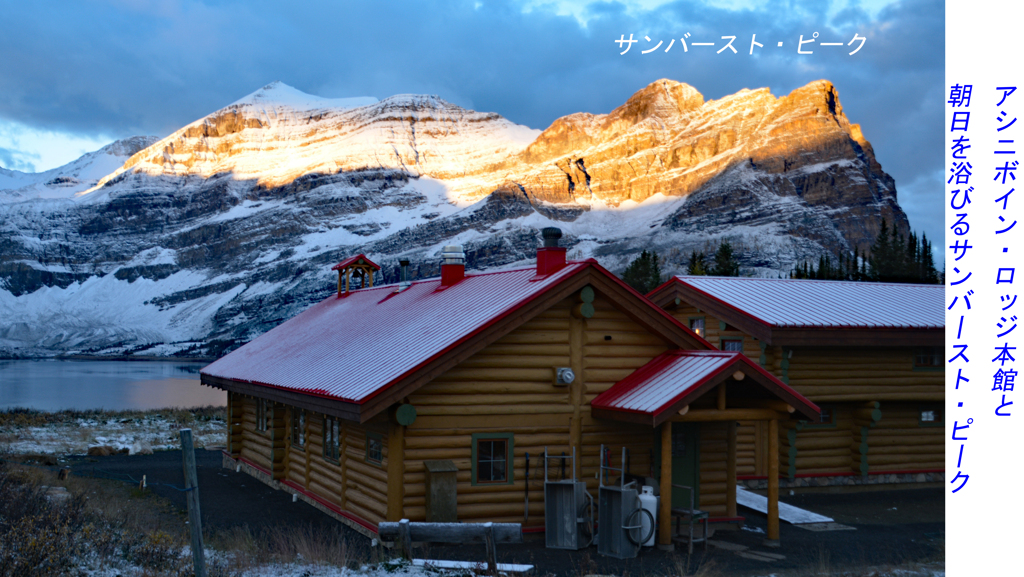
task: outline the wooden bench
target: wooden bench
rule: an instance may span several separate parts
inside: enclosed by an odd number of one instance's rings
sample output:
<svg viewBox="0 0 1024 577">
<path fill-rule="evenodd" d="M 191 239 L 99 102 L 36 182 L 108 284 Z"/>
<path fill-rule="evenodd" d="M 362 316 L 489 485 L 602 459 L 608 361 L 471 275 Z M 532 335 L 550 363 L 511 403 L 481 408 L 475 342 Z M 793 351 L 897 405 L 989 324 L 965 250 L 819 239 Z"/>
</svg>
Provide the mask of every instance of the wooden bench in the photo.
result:
<svg viewBox="0 0 1024 577">
<path fill-rule="evenodd" d="M 459 544 L 484 543 L 486 550 L 488 572 L 497 572 L 496 543 L 519 543 L 523 541 L 520 523 L 442 523 L 410 522 L 407 518 L 397 522 L 381 522 L 378 526 L 378 536 L 383 541 L 398 542 L 404 558 L 412 561 L 412 542 L 418 542 Z"/>
</svg>

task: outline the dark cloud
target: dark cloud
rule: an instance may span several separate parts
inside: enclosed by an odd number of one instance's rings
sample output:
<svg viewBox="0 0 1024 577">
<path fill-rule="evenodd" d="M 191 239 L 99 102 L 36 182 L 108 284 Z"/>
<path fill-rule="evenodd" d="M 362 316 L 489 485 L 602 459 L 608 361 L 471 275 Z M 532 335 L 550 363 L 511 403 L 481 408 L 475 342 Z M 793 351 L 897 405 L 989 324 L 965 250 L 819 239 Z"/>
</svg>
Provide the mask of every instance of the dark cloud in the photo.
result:
<svg viewBox="0 0 1024 577">
<path fill-rule="evenodd" d="M 836 84 L 847 116 L 862 127 L 884 168 L 914 195 L 942 195 L 942 191 L 909 184 L 929 182 L 928 176 L 942 170 L 941 98 L 944 69 L 944 8 L 940 0 L 906 0 L 883 10 L 874 21 L 856 3 L 829 18 L 825 1 L 775 0 L 749 10 L 730 11 L 683 0 L 648 11 L 627 10 L 613 1 L 589 4 L 586 25 L 539 7 L 524 13 L 518 4 L 439 0 L 392 3 L 224 1 L 69 3 L 57 15 L 31 2 L 7 5 L 0 45 L 0 117 L 43 129 L 88 134 L 165 134 L 275 80 L 324 96 L 387 96 L 399 93 L 434 93 L 463 106 L 499 113 L 519 123 L 542 129 L 557 117 L 579 111 L 606 113 L 651 81 L 665 77 L 689 83 L 712 99 L 746 88 L 769 87 L 777 97 L 821 77 Z M 869 38 L 858 55 L 847 55 L 852 48 L 815 46 L 813 55 L 796 55 L 797 41 L 817 32 L 819 41 L 849 41 L 856 33 Z M 925 223 L 911 213 L 911 223 L 939 239 L 942 221 Z M 640 40 L 623 56 L 613 40 L 624 34 Z M 714 41 L 715 48 L 690 46 L 685 53 L 678 39 L 689 32 L 689 41 Z M 738 54 L 714 52 L 733 34 Z M 748 55 L 753 34 L 765 46 Z M 639 53 L 661 40 L 664 46 L 646 55 Z M 677 40 L 668 54 L 663 51 L 672 37 Z"/>
<path fill-rule="evenodd" d="M 36 172 L 36 166 L 33 160 L 38 161 L 39 155 L 6 148 L 0 147 L 0 168 L 4 168 L 10 170 L 15 170 L 23 172 Z"/>
</svg>

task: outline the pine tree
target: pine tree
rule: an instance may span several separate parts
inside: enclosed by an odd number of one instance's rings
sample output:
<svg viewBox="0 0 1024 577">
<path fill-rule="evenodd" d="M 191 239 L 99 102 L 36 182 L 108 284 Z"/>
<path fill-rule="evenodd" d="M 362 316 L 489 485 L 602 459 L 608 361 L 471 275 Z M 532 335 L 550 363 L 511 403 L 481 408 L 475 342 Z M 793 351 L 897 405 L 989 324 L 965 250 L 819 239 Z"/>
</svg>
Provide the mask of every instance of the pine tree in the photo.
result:
<svg viewBox="0 0 1024 577">
<path fill-rule="evenodd" d="M 647 294 L 655 288 L 660 285 L 662 281 L 659 260 L 657 253 L 653 251 L 649 252 L 644 249 L 639 256 L 628 265 L 622 276 L 623 281 L 642 294 Z"/>
<path fill-rule="evenodd" d="M 714 256 L 714 264 L 710 274 L 716 276 L 739 276 L 739 265 L 734 257 L 731 245 L 728 241 L 723 240 L 720 245 Z"/>
<path fill-rule="evenodd" d="M 693 250 L 690 257 L 687 269 L 687 274 L 695 276 L 703 276 L 708 274 L 708 272 L 705 264 L 706 256 L 703 252 L 698 253 L 696 250 Z"/>
</svg>

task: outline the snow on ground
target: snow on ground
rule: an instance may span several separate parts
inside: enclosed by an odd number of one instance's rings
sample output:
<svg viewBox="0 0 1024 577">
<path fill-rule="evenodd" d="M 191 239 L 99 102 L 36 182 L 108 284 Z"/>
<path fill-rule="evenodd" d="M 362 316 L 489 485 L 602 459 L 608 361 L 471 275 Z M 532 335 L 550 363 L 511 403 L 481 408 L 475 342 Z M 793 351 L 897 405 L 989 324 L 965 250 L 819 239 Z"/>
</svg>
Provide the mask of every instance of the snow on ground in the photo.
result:
<svg viewBox="0 0 1024 577">
<path fill-rule="evenodd" d="M 86 454 L 90 447 L 109 446 L 117 450 L 128 449 L 130 454 L 159 450 L 168 450 L 180 448 L 180 429 L 187 427 L 192 429 L 196 447 L 223 446 L 226 439 L 226 426 L 223 420 L 196 421 L 186 426 L 158 412 L 152 412 L 133 419 L 102 418 L 98 419 L 79 418 L 69 422 L 30 427 L 0 426 L 0 451 L 8 451 L 15 454 L 40 454 L 79 455 Z"/>
</svg>

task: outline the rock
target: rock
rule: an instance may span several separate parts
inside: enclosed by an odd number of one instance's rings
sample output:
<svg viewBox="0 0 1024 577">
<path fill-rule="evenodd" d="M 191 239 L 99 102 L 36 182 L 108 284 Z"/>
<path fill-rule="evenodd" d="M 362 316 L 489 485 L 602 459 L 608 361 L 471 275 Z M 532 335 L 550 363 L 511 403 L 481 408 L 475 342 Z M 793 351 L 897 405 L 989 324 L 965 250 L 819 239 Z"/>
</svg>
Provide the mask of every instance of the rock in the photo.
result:
<svg viewBox="0 0 1024 577">
<path fill-rule="evenodd" d="M 117 448 L 107 445 L 101 446 L 93 446 L 88 448 L 87 455 L 90 456 L 108 456 L 117 452 Z"/>
<path fill-rule="evenodd" d="M 152 448 L 148 442 L 141 440 L 136 440 L 132 446 L 129 454 L 141 454 L 146 455 L 153 454 Z"/>
</svg>

